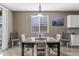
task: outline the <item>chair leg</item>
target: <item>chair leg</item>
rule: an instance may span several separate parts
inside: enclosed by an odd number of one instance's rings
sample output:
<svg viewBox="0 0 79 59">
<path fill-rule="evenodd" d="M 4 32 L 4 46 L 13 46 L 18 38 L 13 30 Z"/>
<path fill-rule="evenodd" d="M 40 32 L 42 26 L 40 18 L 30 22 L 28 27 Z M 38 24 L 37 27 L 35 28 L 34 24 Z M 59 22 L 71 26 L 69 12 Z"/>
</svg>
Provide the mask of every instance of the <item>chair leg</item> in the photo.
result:
<svg viewBox="0 0 79 59">
<path fill-rule="evenodd" d="M 37 49 L 35 44 L 34 46 L 34 56 L 37 56 L 37 52 L 36 49 Z"/>
<path fill-rule="evenodd" d="M 50 55 L 50 48 L 48 48 L 48 55 Z"/>
<path fill-rule="evenodd" d="M 34 54 L 34 48 L 32 48 L 32 57 Z"/>
<path fill-rule="evenodd" d="M 68 41 L 67 43 L 67 49 L 68 47 Z"/>
<path fill-rule="evenodd" d="M 12 42 L 12 48 L 14 46 L 14 42 Z"/>
<path fill-rule="evenodd" d="M 61 48 L 62 43 L 60 40 L 60 46 Z"/>
<path fill-rule="evenodd" d="M 18 40 L 18 45 L 21 46 L 20 40 L 19 42 Z"/>
<path fill-rule="evenodd" d="M 48 45 L 46 45 L 46 56 L 48 56 Z"/>
</svg>

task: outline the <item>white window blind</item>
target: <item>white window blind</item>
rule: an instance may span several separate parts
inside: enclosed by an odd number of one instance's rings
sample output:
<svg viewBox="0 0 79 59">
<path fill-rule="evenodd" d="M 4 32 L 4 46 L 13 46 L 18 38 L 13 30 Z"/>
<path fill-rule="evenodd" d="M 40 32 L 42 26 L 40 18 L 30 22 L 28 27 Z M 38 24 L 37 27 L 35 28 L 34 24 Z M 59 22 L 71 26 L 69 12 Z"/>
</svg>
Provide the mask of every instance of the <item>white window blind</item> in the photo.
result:
<svg viewBox="0 0 79 59">
<path fill-rule="evenodd" d="M 45 16 L 40 16 L 42 17 L 36 16 L 32 16 L 32 32 L 38 33 L 36 32 L 42 33 L 40 32 L 44 33 L 47 33 L 48 31 L 48 24 L 49 26 L 48 22 L 49 24 L 48 20 L 48 16 L 47 15 Z"/>
</svg>

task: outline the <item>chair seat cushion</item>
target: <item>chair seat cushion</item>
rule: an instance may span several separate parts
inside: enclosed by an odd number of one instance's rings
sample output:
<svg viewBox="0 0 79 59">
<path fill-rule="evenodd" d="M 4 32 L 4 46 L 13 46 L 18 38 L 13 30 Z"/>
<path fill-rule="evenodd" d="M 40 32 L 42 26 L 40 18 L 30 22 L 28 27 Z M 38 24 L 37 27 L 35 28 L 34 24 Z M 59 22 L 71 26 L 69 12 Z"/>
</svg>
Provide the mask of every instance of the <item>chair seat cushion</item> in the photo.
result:
<svg viewBox="0 0 79 59">
<path fill-rule="evenodd" d="M 70 41 L 67 39 L 61 39 L 60 41 L 66 42 Z"/>
<path fill-rule="evenodd" d="M 10 41 L 13 41 L 11 42 L 19 41 L 19 39 L 14 39 Z"/>
<path fill-rule="evenodd" d="M 34 46 L 32 45 L 25 45 L 26 48 L 32 48 Z"/>
</svg>

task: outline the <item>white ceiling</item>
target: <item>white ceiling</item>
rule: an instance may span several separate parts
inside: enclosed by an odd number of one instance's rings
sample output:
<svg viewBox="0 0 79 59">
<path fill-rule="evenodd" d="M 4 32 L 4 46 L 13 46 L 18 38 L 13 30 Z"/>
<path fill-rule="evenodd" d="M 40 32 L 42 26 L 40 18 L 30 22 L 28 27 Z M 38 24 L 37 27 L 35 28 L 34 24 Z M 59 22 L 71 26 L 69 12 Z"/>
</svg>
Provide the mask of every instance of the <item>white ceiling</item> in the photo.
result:
<svg viewBox="0 0 79 59">
<path fill-rule="evenodd" d="M 42 11 L 79 11 L 79 3 L 41 3 L 41 7 Z M 0 5 L 1 5 L 13 11 L 39 11 L 39 3 L 0 3 Z"/>
</svg>

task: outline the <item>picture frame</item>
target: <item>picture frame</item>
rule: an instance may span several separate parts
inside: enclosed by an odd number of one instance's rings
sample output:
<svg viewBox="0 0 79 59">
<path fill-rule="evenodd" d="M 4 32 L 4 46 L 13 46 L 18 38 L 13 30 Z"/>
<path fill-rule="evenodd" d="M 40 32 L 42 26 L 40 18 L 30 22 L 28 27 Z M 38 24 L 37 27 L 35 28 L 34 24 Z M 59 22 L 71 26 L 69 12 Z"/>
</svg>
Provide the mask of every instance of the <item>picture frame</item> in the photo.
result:
<svg viewBox="0 0 79 59">
<path fill-rule="evenodd" d="M 52 20 L 52 26 L 64 26 L 64 18 L 58 17 L 54 17 Z"/>
</svg>

